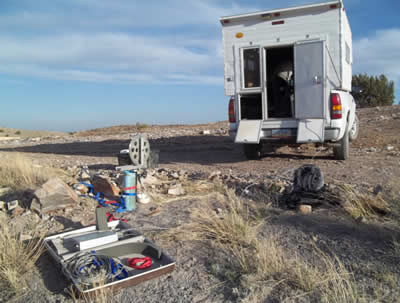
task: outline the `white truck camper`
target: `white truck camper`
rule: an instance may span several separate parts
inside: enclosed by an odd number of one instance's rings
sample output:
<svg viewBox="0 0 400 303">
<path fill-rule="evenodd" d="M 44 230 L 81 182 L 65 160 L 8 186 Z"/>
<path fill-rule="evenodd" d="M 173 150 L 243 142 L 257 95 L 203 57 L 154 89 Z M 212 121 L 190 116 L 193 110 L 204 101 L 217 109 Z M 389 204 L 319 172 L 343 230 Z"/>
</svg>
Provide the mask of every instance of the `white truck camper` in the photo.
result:
<svg viewBox="0 0 400 303">
<path fill-rule="evenodd" d="M 224 51 L 225 95 L 230 96 L 229 107 L 230 135 L 236 142 L 244 145 L 245 156 L 250 159 L 261 158 L 263 145 L 271 144 L 302 143 L 333 143 L 335 159 L 346 160 L 349 156 L 349 141 L 355 140 L 358 134 L 358 122 L 355 102 L 350 93 L 352 78 L 352 34 L 342 0 L 289 8 L 230 16 L 221 18 Z"/>
</svg>

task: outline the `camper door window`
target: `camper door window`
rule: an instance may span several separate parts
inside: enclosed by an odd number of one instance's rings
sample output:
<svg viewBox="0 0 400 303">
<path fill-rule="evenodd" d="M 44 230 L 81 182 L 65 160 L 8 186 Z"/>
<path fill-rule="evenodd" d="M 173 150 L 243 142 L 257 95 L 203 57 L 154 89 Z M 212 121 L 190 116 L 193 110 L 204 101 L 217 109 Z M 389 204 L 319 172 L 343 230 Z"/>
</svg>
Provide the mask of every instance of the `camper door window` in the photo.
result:
<svg viewBox="0 0 400 303">
<path fill-rule="evenodd" d="M 252 49 L 244 49 L 243 52 L 243 66 L 244 84 L 244 88 L 255 88 L 260 87 L 260 50 L 259 48 L 256 48 Z"/>
</svg>

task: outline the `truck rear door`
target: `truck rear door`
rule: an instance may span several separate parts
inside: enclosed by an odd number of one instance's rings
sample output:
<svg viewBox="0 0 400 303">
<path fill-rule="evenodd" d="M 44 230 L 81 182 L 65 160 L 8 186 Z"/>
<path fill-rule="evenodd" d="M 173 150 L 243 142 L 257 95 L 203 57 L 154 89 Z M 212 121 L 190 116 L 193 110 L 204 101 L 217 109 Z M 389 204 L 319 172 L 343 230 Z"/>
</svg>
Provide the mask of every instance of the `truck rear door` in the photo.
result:
<svg viewBox="0 0 400 303">
<path fill-rule="evenodd" d="M 263 99 L 262 94 L 263 90 L 262 63 L 262 52 L 259 46 L 247 46 L 239 48 L 240 56 L 240 67 L 238 91 L 239 124 L 235 140 L 235 143 L 256 144 L 260 142 L 260 136 L 263 117 Z"/>
<path fill-rule="evenodd" d="M 295 76 L 295 116 L 298 121 L 297 143 L 318 142 L 324 142 L 325 116 L 325 79 L 324 75 L 325 69 L 325 41 L 317 41 L 296 43 L 294 48 Z"/>
</svg>

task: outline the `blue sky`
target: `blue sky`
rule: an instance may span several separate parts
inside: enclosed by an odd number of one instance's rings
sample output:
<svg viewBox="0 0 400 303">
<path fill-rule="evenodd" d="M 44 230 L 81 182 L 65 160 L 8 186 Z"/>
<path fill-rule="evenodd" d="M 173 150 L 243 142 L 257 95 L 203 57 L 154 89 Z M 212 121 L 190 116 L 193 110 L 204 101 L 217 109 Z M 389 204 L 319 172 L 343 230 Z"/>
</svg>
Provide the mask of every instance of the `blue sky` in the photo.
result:
<svg viewBox="0 0 400 303">
<path fill-rule="evenodd" d="M 0 126 L 19 128 L 69 131 L 121 124 L 133 124 L 137 122 L 162 124 L 173 123 L 198 123 L 226 120 L 228 98 L 224 96 L 223 81 L 223 61 L 219 17 L 239 13 L 318 2 L 311 0 L 252 1 L 200 0 L 112 0 L 0 0 Z M 398 20 L 399 0 L 343 0 L 353 29 L 354 49 L 354 73 L 384 74 L 396 82 L 396 99 L 400 99 L 400 24 Z"/>
</svg>

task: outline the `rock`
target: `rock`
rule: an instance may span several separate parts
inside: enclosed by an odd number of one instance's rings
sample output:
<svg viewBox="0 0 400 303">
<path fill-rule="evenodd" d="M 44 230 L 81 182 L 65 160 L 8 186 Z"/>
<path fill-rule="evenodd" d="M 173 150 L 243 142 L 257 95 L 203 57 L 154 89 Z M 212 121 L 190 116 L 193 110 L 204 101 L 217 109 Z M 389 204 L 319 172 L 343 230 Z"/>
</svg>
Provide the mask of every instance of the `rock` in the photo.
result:
<svg viewBox="0 0 400 303">
<path fill-rule="evenodd" d="M 7 205 L 7 210 L 10 211 L 11 211 L 19 206 L 19 201 L 17 200 L 13 200 L 15 201 L 8 202 Z"/>
<path fill-rule="evenodd" d="M 208 179 L 211 180 L 212 180 L 222 175 L 222 172 L 220 171 L 213 171 L 210 175 Z"/>
<path fill-rule="evenodd" d="M 85 169 L 82 169 L 80 173 L 79 178 L 82 180 L 90 180 L 91 176 L 90 178 L 89 172 Z"/>
<path fill-rule="evenodd" d="M 394 149 L 394 147 L 392 146 L 387 146 L 386 149 L 388 151 L 393 151 Z"/>
<path fill-rule="evenodd" d="M 361 216 L 360 216 L 356 218 L 356 221 L 360 223 L 367 223 L 368 221 L 365 217 Z"/>
<path fill-rule="evenodd" d="M 18 206 L 14 208 L 13 208 L 11 212 L 10 213 L 11 217 L 13 218 L 17 216 L 22 215 L 25 211 L 25 209 L 19 206 Z"/>
<path fill-rule="evenodd" d="M 12 190 L 11 188 L 5 187 L 4 188 L 0 188 L 0 196 L 6 195 L 7 194 L 11 192 Z"/>
<path fill-rule="evenodd" d="M 89 188 L 85 185 L 80 183 L 77 183 L 73 185 L 73 187 L 75 191 L 76 192 L 78 193 L 76 194 L 82 195 L 87 194 L 89 192 Z"/>
<path fill-rule="evenodd" d="M 0 201 L 0 210 L 4 211 L 5 209 L 6 211 L 6 202 L 2 201 Z"/>
<path fill-rule="evenodd" d="M 172 172 L 170 175 L 171 177 L 175 179 L 179 179 L 180 175 L 179 176 L 178 172 Z"/>
<path fill-rule="evenodd" d="M 179 170 L 178 172 L 180 176 L 187 176 L 188 174 L 189 173 L 185 170 Z"/>
<path fill-rule="evenodd" d="M 95 194 L 96 193 L 100 192 L 104 194 L 105 197 L 115 197 L 119 196 L 120 192 L 120 189 L 109 180 L 103 176 L 99 175 L 95 175 L 92 180 L 92 183 Z"/>
<path fill-rule="evenodd" d="M 40 216 L 43 221 L 46 221 L 50 219 L 50 216 L 46 214 L 41 214 L 41 216 Z"/>
<path fill-rule="evenodd" d="M 312 206 L 310 205 L 299 205 L 297 209 L 300 213 L 304 214 L 308 214 L 312 213 Z"/>
<path fill-rule="evenodd" d="M 151 200 L 150 196 L 146 193 L 140 192 L 141 193 L 137 193 L 137 202 L 143 204 L 147 204 L 151 202 Z"/>
<path fill-rule="evenodd" d="M 168 194 L 170 195 L 177 196 L 181 196 L 185 194 L 185 191 L 182 185 L 181 184 L 177 184 L 173 186 L 168 189 Z"/>
<path fill-rule="evenodd" d="M 34 199 L 32 200 L 31 209 L 41 214 L 46 214 L 62 209 L 69 207 L 73 207 L 77 203 L 79 198 L 75 192 L 64 182 L 58 178 L 52 178 L 44 184 L 43 183 L 42 187 L 34 192 Z"/>
<path fill-rule="evenodd" d="M 210 135 L 211 133 L 211 131 L 209 130 L 204 130 L 200 133 L 203 135 Z"/>
<path fill-rule="evenodd" d="M 153 185 L 159 183 L 158 177 L 157 179 L 156 177 L 149 175 L 148 174 L 145 178 L 141 178 L 140 180 L 141 184 L 145 186 L 148 185 Z"/>
</svg>

